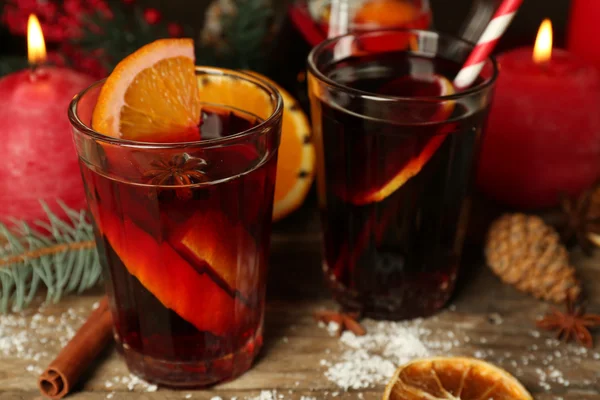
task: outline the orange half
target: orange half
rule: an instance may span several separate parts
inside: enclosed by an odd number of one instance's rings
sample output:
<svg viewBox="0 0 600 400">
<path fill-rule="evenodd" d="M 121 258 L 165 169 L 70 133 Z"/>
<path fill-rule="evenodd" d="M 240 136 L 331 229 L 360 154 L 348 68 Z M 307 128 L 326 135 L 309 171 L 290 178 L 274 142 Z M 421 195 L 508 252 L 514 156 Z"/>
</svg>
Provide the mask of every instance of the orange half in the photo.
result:
<svg viewBox="0 0 600 400">
<path fill-rule="evenodd" d="M 282 133 L 280 145 L 278 152 L 278 160 L 276 176 L 273 216 L 274 221 L 280 220 L 298 208 L 304 201 L 314 180 L 315 166 L 315 150 L 311 138 L 310 124 L 307 117 L 291 94 L 266 77 L 255 72 L 246 71 L 268 82 L 277 89 L 283 98 L 284 110 L 282 125 Z"/>
<path fill-rule="evenodd" d="M 311 133 L 308 119 L 292 96 L 274 82 L 261 74 L 251 71 L 243 71 L 270 84 L 277 89 L 283 98 L 284 106 L 281 141 L 279 146 L 273 212 L 273 220 L 277 221 L 288 215 L 300 206 L 306 197 L 314 179 L 315 161 L 315 151 L 311 139 Z M 273 111 L 272 101 L 266 92 L 257 89 L 252 83 L 227 75 L 199 75 L 198 80 L 202 102 L 220 104 L 240 109 L 253 114 L 263 120 L 269 117 Z"/>
<path fill-rule="evenodd" d="M 517 379 L 504 370 L 486 362 L 472 358 L 454 357 L 442 357 L 417 360 L 398 368 L 388 384 L 384 393 L 383 400 L 486 400 L 490 399 L 499 400 L 533 400 L 530 394 Z"/>
<path fill-rule="evenodd" d="M 144 46 L 121 61 L 107 79 L 100 92 L 92 118 L 92 125 L 94 129 L 106 135 L 124 139 L 151 142 L 183 142 L 201 139 L 198 127 L 200 116 L 200 101 L 194 65 L 195 61 L 193 39 L 161 39 Z"/>
</svg>

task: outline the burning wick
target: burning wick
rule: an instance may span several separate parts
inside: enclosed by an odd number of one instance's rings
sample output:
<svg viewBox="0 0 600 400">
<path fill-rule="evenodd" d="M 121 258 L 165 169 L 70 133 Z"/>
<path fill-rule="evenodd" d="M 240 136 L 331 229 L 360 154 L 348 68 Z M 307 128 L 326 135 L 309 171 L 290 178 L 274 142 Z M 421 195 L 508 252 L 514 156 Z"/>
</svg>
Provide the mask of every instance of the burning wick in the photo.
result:
<svg viewBox="0 0 600 400">
<path fill-rule="evenodd" d="M 41 75 L 39 68 L 46 60 L 46 48 L 41 26 L 38 19 L 34 14 L 30 14 L 28 21 L 27 35 L 28 51 L 28 59 L 31 71 L 30 76 L 30 80 L 34 81 L 38 79 Z"/>
<path fill-rule="evenodd" d="M 552 56 L 553 36 L 553 31 L 551 22 L 549 19 L 545 19 L 540 26 L 537 36 L 532 57 L 535 64 L 542 66 L 546 65 L 550 61 Z"/>
</svg>

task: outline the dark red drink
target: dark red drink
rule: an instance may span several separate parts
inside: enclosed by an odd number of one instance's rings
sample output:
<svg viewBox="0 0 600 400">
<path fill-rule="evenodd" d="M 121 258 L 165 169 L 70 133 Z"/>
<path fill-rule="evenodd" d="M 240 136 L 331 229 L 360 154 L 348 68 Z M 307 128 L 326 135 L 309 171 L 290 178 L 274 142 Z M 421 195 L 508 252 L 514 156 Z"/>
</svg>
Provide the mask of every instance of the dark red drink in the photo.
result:
<svg viewBox="0 0 600 400">
<path fill-rule="evenodd" d="M 275 93 L 273 109 L 278 115 L 268 121 L 241 110 L 223 105 L 203 105 L 199 127 L 201 140 L 193 143 L 130 143 L 76 132 L 75 139 L 80 156 L 82 173 L 90 210 L 95 224 L 96 239 L 112 310 L 117 345 L 132 372 L 152 382 L 177 387 L 204 386 L 237 376 L 249 368 L 262 344 L 265 287 L 281 112 Z"/>
<path fill-rule="evenodd" d="M 335 297 L 345 308 L 378 318 L 400 319 L 428 315 L 443 306 L 453 293 L 468 214 L 468 194 L 488 100 L 482 97 L 465 100 L 439 97 L 442 93 L 452 94 L 451 78 L 460 70 L 460 63 L 439 57 L 418 55 L 403 51 L 382 51 L 395 41 L 378 39 L 372 43 L 379 49 L 371 54 L 366 52 L 319 67 L 318 76 L 311 67 L 311 99 L 317 145 L 319 189 L 324 235 L 324 270 Z"/>
<path fill-rule="evenodd" d="M 199 373 L 206 381 L 192 384 L 212 383 L 247 370 L 262 342 L 262 327 L 266 264 L 264 257 L 268 252 L 271 203 L 264 199 L 273 197 L 276 160 L 275 156 L 259 166 L 259 153 L 249 145 L 232 146 L 209 159 L 200 152 L 169 155 L 159 161 L 138 159 L 140 170 L 140 181 L 149 186 L 141 186 L 114 179 L 94 171 L 83 164 L 82 171 L 92 212 L 101 223 L 97 233 L 97 243 L 108 267 L 107 286 L 113 298 L 115 333 L 132 371 L 141 375 L 149 375 L 155 381 L 169 383 L 189 364 L 192 371 Z M 245 131 L 257 124 L 240 114 L 223 110 L 219 113 L 205 112 L 202 129 L 203 137 L 225 136 Z M 192 178 L 192 184 L 207 184 L 187 188 L 157 186 L 160 175 L 149 173 L 162 162 L 174 165 L 181 163 L 198 164 L 190 169 L 205 172 L 206 178 Z M 192 303 L 179 307 L 179 313 L 162 303 L 181 300 Z M 140 280 L 151 267 L 165 271 Z M 122 172 L 118 163 L 111 168 L 111 159 L 107 158 L 107 171 Z M 150 366 L 143 366 L 143 357 L 156 359 Z M 250 171 L 240 176 L 234 176 L 240 171 Z M 231 176 L 216 184 L 210 182 Z M 178 158 L 189 157 L 187 161 Z"/>
</svg>

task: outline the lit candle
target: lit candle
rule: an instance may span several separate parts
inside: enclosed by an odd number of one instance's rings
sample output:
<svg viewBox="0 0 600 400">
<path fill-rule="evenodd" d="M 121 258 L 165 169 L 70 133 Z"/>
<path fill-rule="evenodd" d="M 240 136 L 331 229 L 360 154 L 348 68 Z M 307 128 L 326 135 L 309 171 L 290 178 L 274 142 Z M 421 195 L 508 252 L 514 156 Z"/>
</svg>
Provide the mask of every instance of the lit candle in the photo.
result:
<svg viewBox="0 0 600 400">
<path fill-rule="evenodd" d="M 28 54 L 31 68 L 8 75 L 0 80 L 0 221 L 4 222 L 12 218 L 31 222 L 44 217 L 45 213 L 40 206 L 39 200 L 47 202 L 56 211 L 61 210 L 56 204 L 57 198 L 63 201 L 70 207 L 78 210 L 85 207 L 85 200 L 81 182 L 77 158 L 71 136 L 71 129 L 67 116 L 67 107 L 73 95 L 93 83 L 93 78 L 68 69 L 45 66 L 46 53 L 41 27 L 36 17 L 31 15 L 28 24 Z"/>
<path fill-rule="evenodd" d="M 504 53 L 498 57 L 500 73 L 487 127 L 477 179 L 479 188 L 490 197 L 506 205 L 524 208 L 542 208 L 556 205 L 561 194 L 576 195 L 600 178 L 600 116 L 598 112 L 600 101 L 600 72 L 594 67 L 564 50 L 552 49 L 552 29 L 550 21 L 545 21 L 540 28 L 535 48 L 521 48 Z"/>
</svg>

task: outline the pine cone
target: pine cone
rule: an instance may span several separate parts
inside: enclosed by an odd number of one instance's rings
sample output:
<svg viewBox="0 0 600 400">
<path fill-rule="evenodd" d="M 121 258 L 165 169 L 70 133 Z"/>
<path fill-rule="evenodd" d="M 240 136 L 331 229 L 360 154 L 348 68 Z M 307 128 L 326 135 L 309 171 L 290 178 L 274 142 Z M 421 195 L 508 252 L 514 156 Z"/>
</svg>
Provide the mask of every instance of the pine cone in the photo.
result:
<svg viewBox="0 0 600 400">
<path fill-rule="evenodd" d="M 545 224 L 540 217 L 521 214 L 508 214 L 501 217 L 492 224 L 489 231 L 485 249 L 485 253 L 488 265 L 505 283 L 511 284 L 521 291 L 532 294 L 539 299 L 562 303 L 569 297 L 574 300 L 578 298 L 581 292 L 581 285 L 575 275 L 575 270 L 569 263 L 568 253 L 566 249 L 560 242 L 559 234 L 551 227 Z"/>
</svg>

